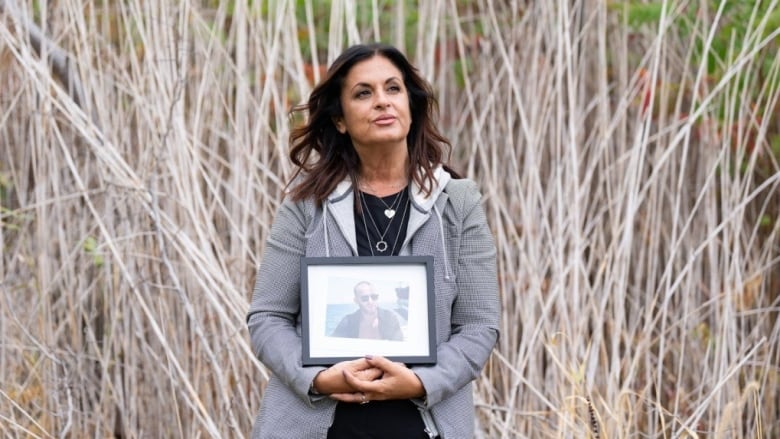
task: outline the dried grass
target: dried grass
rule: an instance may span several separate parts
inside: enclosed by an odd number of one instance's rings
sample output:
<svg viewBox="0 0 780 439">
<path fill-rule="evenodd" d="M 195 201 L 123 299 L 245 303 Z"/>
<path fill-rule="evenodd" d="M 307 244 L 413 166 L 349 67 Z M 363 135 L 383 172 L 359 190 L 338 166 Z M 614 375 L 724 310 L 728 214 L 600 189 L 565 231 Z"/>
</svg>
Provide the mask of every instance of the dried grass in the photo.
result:
<svg viewBox="0 0 780 439">
<path fill-rule="evenodd" d="M 659 25 L 630 28 L 602 1 L 499 2 L 495 1 L 367 2 L 331 1 L 330 11 L 317 2 L 91 2 L 64 0 L 36 5 L 0 0 L 0 277 L 0 331 L 0 431 L 4 437 L 242 437 L 247 435 L 268 375 L 251 354 L 244 319 L 255 269 L 290 167 L 286 159 L 287 110 L 306 96 L 326 65 L 348 44 L 380 38 L 403 47 L 434 85 L 441 101 L 441 128 L 455 142 L 454 163 L 480 184 L 498 247 L 503 317 L 500 342 L 476 388 L 479 437 L 684 437 L 747 438 L 780 436 L 779 168 L 769 144 L 778 131 L 778 32 L 761 15 L 713 77 L 697 59 L 694 41 L 710 46 L 725 14 L 724 2 L 696 13 L 688 35 L 679 31 L 692 1 L 667 1 Z M 58 49 L 69 55 L 83 86 L 83 101 L 44 60 Z M 57 45 L 35 50 L 28 36 L 32 22 Z"/>
</svg>

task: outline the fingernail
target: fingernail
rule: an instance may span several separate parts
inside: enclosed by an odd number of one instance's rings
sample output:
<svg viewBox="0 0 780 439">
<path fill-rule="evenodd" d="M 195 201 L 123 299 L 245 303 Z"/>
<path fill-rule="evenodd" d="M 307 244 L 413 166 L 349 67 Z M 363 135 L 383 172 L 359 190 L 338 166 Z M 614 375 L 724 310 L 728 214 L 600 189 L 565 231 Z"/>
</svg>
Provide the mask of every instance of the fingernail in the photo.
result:
<svg viewBox="0 0 780 439">
<path fill-rule="evenodd" d="M 371 355 L 365 355 L 365 358 L 369 360 L 373 359 L 373 356 Z"/>
</svg>

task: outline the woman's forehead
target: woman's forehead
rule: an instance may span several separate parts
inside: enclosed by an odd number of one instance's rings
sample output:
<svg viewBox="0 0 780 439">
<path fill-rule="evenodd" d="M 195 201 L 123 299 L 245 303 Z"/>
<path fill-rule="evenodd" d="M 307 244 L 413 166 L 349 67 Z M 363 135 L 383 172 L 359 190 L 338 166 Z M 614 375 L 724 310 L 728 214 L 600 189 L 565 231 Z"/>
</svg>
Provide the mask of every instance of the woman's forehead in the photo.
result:
<svg viewBox="0 0 780 439">
<path fill-rule="evenodd" d="M 370 84 L 383 83 L 393 79 L 402 80 L 403 76 L 402 72 L 388 59 L 382 56 L 378 55 L 373 57 L 359 62 L 352 66 L 345 78 L 344 85 L 350 87 L 362 83 Z"/>
</svg>

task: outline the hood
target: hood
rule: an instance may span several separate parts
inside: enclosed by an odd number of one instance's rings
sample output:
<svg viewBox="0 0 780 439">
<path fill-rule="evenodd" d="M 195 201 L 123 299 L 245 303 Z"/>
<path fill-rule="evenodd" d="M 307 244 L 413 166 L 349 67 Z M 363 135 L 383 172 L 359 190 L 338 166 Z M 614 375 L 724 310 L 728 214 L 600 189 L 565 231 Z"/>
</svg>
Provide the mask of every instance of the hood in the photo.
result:
<svg viewBox="0 0 780 439">
<path fill-rule="evenodd" d="M 410 195 L 410 199 L 415 208 L 423 212 L 428 212 L 433 208 L 434 204 L 446 185 L 451 180 L 451 175 L 444 169 L 442 165 L 438 165 L 433 171 L 434 179 L 434 186 L 432 189 L 431 194 L 426 196 L 420 186 L 414 181 L 411 182 Z M 345 179 L 339 183 L 332 193 L 328 197 L 329 203 L 335 203 L 352 193 L 352 185 L 350 179 Z"/>
</svg>

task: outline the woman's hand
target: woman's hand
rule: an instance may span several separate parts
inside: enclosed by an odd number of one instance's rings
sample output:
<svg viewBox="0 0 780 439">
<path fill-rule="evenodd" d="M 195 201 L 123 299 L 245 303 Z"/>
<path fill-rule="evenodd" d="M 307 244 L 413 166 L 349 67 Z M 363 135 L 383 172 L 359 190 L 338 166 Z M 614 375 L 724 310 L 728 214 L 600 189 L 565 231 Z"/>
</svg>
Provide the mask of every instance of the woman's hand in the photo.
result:
<svg viewBox="0 0 780 439">
<path fill-rule="evenodd" d="M 329 368 L 318 373 L 313 382 L 314 389 L 321 394 L 348 393 L 357 391 L 345 380 L 345 373 L 357 380 L 372 381 L 382 376 L 383 371 L 380 369 L 371 365 L 365 357 L 357 360 L 346 361 L 335 364 Z"/>
<path fill-rule="evenodd" d="M 426 393 L 422 383 L 415 373 L 402 363 L 393 362 L 383 357 L 377 356 L 375 357 L 366 357 L 365 360 L 367 365 L 381 371 L 381 378 L 370 380 L 366 380 L 360 375 L 347 370 L 343 371 L 344 380 L 353 390 L 349 392 L 337 392 L 330 395 L 331 398 L 344 402 L 363 403 L 374 400 L 385 400 L 406 399 L 423 397 Z"/>
</svg>

